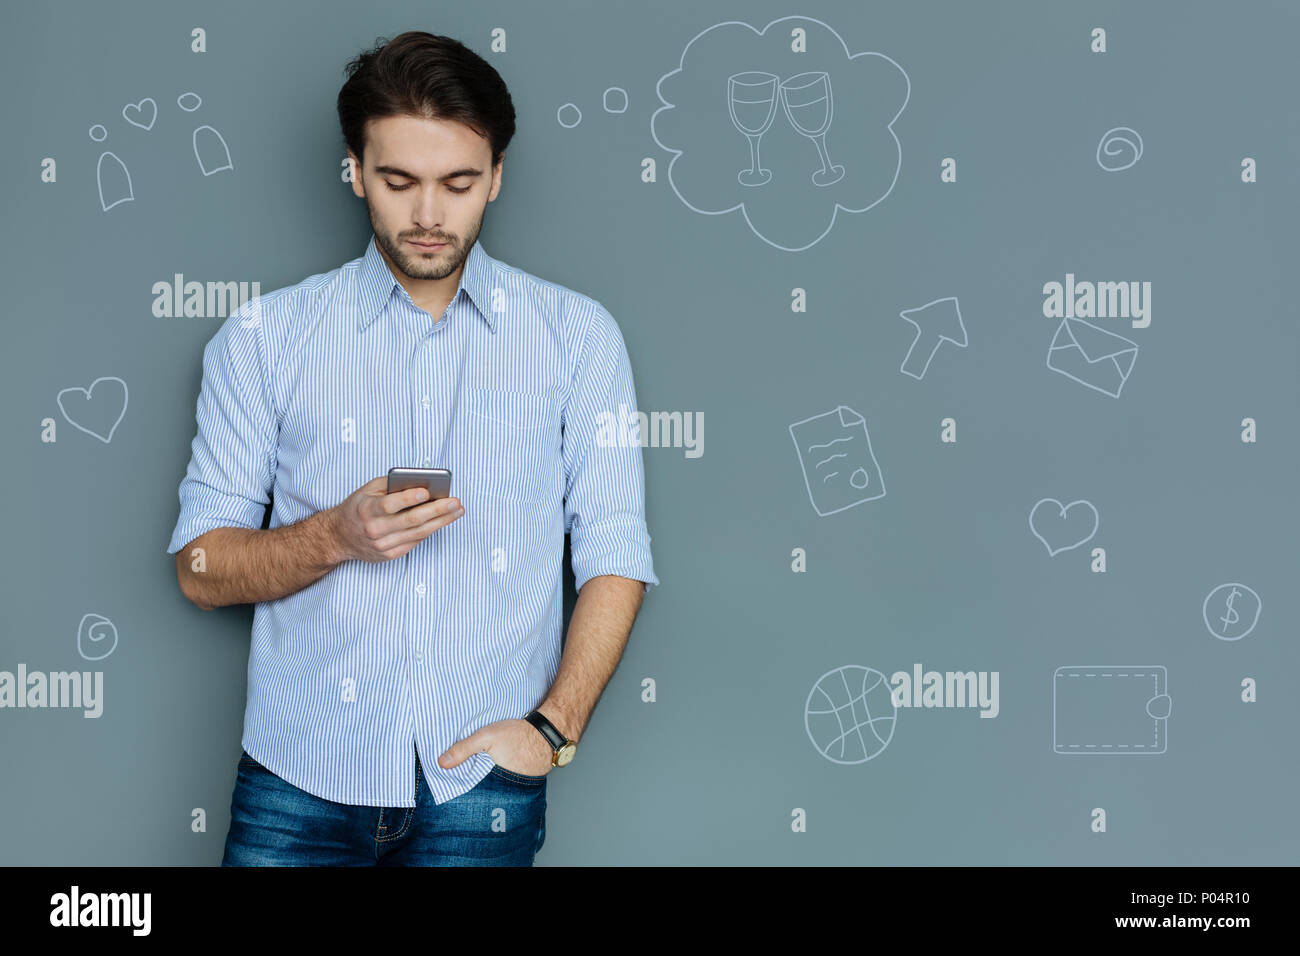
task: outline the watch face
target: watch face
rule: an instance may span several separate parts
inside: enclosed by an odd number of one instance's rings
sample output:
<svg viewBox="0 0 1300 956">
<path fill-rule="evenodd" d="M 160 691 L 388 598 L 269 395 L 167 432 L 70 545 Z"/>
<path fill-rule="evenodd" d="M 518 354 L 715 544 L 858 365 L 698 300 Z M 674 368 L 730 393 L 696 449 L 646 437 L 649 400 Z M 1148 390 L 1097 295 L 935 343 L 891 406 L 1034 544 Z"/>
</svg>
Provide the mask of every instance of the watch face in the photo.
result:
<svg viewBox="0 0 1300 956">
<path fill-rule="evenodd" d="M 557 766 L 563 766 L 570 762 L 576 753 L 576 745 L 572 743 L 567 743 L 558 750 L 556 762 Z"/>
</svg>

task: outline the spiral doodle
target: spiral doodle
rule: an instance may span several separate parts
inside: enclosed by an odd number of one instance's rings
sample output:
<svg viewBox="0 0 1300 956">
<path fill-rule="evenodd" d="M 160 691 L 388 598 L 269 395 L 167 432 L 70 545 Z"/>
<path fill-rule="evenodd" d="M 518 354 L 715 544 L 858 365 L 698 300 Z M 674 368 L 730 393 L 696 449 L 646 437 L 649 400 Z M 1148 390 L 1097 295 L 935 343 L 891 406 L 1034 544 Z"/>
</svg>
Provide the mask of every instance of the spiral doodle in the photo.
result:
<svg viewBox="0 0 1300 956">
<path fill-rule="evenodd" d="M 1104 134 L 1098 147 L 1097 160 L 1100 166 L 1107 171 L 1119 171 L 1131 167 L 1141 158 L 1143 147 L 1141 136 L 1133 129 L 1126 127 L 1116 127 L 1109 130 Z M 1131 154 L 1131 159 L 1121 165 L 1116 165 L 1116 157 L 1122 157 L 1127 154 Z"/>
</svg>

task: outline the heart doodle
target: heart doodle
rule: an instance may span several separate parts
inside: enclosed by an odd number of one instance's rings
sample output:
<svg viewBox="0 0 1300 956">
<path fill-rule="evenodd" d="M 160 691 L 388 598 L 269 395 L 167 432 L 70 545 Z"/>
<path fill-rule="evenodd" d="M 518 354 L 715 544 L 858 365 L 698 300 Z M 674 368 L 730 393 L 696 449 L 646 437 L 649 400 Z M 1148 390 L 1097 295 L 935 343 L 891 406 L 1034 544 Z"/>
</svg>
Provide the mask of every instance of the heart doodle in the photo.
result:
<svg viewBox="0 0 1300 956">
<path fill-rule="evenodd" d="M 147 97 L 135 104 L 129 103 L 123 107 L 122 114 L 125 120 L 135 126 L 147 131 L 152 129 L 157 117 L 157 104 L 152 98 Z M 132 116 L 132 113 L 142 117 L 146 111 L 142 108 L 148 103 L 149 110 L 148 123 L 142 122 Z"/>
<path fill-rule="evenodd" d="M 1095 507 L 1087 500 L 1077 500 L 1065 505 L 1055 498 L 1043 498 L 1035 504 L 1029 515 L 1029 524 L 1032 532 L 1047 548 L 1050 556 L 1081 546 L 1095 535 L 1099 525 L 1099 516 Z M 1036 515 L 1039 525 L 1044 525 L 1052 536 L 1062 540 L 1069 540 L 1069 535 L 1081 535 L 1070 543 L 1054 548 L 1036 524 Z M 1072 521 L 1068 512 L 1082 505 Z M 1086 511 L 1091 511 L 1091 522 L 1088 526 Z"/>
<path fill-rule="evenodd" d="M 57 403 L 66 420 L 75 427 L 97 438 L 106 443 L 110 442 L 114 432 L 124 417 L 128 401 L 127 385 L 124 380 L 115 376 L 103 376 L 93 381 L 89 389 L 77 387 L 66 388 L 59 391 L 56 398 Z M 92 393 L 101 382 L 115 383 L 121 387 L 121 407 L 106 436 L 92 428 L 87 427 L 78 422 L 64 405 L 64 396 L 70 393 L 79 393 L 85 398 L 75 408 L 84 416 L 91 409 Z M 100 406 L 111 410 L 116 400 L 115 389 L 110 387 L 102 390 L 100 394 L 107 397 L 100 399 Z"/>
</svg>

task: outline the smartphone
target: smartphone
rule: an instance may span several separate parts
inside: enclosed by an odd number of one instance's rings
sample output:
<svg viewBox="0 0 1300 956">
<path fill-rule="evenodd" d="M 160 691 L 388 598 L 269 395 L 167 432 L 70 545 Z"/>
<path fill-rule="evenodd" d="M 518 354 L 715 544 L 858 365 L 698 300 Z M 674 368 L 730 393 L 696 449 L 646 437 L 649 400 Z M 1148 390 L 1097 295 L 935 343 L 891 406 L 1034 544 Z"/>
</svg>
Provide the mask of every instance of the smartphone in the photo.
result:
<svg viewBox="0 0 1300 956">
<path fill-rule="evenodd" d="M 451 473 L 448 469 L 438 468 L 418 468 L 392 467 L 388 473 L 387 493 L 390 494 L 417 487 L 425 487 L 429 492 L 429 497 L 426 501 L 450 497 Z"/>
</svg>

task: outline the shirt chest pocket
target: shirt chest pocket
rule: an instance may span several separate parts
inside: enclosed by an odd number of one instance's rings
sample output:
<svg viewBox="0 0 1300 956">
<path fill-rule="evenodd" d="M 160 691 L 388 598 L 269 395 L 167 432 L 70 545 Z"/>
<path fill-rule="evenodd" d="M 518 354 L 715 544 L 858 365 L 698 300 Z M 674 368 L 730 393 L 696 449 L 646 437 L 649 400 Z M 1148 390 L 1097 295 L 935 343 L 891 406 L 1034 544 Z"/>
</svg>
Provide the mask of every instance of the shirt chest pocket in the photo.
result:
<svg viewBox="0 0 1300 956">
<path fill-rule="evenodd" d="M 463 390 L 461 397 L 462 414 L 459 422 L 461 475 L 453 474 L 453 494 L 471 503 L 478 494 L 518 502 L 537 502 L 546 497 L 558 455 L 558 418 L 553 414 L 551 398 L 545 393 L 484 388 Z"/>
</svg>

